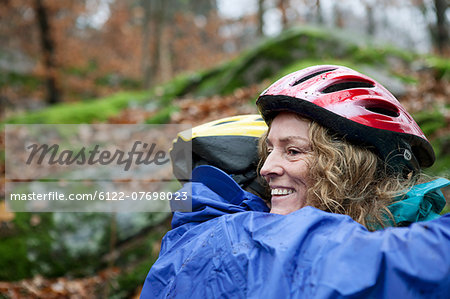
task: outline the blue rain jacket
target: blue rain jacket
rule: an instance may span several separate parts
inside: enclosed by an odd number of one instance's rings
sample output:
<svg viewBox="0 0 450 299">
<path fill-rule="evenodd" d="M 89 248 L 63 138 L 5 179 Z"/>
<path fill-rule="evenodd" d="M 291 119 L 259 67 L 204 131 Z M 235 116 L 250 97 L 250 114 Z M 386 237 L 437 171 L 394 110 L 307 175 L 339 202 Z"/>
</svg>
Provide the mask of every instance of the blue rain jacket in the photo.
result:
<svg viewBox="0 0 450 299">
<path fill-rule="evenodd" d="M 193 171 L 193 182 L 185 185 L 184 190 L 192 190 L 192 212 L 174 212 L 172 223 L 173 229 L 164 236 L 159 257 L 148 273 L 140 298 L 351 298 L 450 298 L 450 214 L 438 217 L 439 207 L 446 203 L 438 189 L 450 183 L 444 178 L 415 188 L 404 198 L 406 205 L 397 204 L 392 211 L 404 222 L 433 219 L 429 221 L 414 223 L 407 227 L 387 229 L 371 232 L 347 216 L 329 213 L 310 207 L 306 207 L 287 215 L 270 214 L 267 207 L 261 199 L 243 190 L 225 173 L 210 166 L 201 166 Z"/>
</svg>

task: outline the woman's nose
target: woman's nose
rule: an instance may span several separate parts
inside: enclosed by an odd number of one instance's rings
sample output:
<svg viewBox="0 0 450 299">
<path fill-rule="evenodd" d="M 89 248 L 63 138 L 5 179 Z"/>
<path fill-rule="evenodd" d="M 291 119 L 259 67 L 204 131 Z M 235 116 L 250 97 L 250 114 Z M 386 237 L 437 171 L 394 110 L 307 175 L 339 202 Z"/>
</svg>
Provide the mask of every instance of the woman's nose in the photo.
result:
<svg viewBox="0 0 450 299">
<path fill-rule="evenodd" d="M 277 152 L 273 151 L 267 157 L 260 171 L 260 175 L 266 178 L 273 176 L 279 176 L 283 174 L 283 169 L 280 156 Z"/>
</svg>

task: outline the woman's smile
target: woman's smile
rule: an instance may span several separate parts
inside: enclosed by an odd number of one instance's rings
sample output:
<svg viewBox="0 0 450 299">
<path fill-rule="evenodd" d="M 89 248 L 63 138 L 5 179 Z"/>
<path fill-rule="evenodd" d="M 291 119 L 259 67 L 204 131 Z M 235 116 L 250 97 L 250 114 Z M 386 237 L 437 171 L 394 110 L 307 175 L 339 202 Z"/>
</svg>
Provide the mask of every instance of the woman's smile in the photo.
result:
<svg viewBox="0 0 450 299">
<path fill-rule="evenodd" d="M 289 195 L 295 192 L 295 190 L 290 188 L 271 188 L 271 195 Z"/>
</svg>

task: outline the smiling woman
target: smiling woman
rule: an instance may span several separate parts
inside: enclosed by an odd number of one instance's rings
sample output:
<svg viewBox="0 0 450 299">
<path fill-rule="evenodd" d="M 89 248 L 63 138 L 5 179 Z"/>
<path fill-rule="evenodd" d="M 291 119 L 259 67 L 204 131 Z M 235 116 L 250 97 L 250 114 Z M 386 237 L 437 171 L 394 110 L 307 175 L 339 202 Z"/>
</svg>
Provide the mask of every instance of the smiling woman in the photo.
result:
<svg viewBox="0 0 450 299">
<path fill-rule="evenodd" d="M 273 84 L 258 97 L 257 105 L 269 129 L 261 140 L 260 173 L 268 185 L 267 207 L 262 199 L 244 190 L 225 172 L 209 165 L 202 165 L 192 170 L 192 180 L 181 189 L 192 194 L 192 212 L 174 211 L 171 231 L 164 237 L 159 258 L 151 268 L 144 285 L 140 298 L 418 298 L 447 298 L 450 284 L 450 214 L 439 217 L 445 201 L 439 189 L 450 184 L 445 178 L 422 183 L 421 169 L 434 163 L 434 153 L 428 141 L 412 118 L 389 92 L 372 79 L 345 67 L 327 65 L 308 68 L 286 76 Z"/>
<path fill-rule="evenodd" d="M 268 203 L 271 208 L 270 212 L 285 215 L 308 205 L 330 212 L 348 215 L 371 230 L 394 225 L 401 227 L 402 223 L 395 223 L 395 219 L 388 207 L 395 199 L 400 194 L 411 188 L 416 183 L 426 181 L 420 175 L 405 177 L 398 177 L 398 173 L 393 173 L 389 175 L 385 172 L 386 166 L 372 151 L 361 146 L 351 144 L 340 138 L 331 134 L 329 130 L 315 122 L 304 118 L 295 113 L 289 112 L 280 112 L 270 124 L 270 130 L 261 138 L 261 148 L 260 173 L 266 180 L 268 184 L 271 198 Z M 277 147 L 274 152 L 275 147 L 272 138 L 276 143 Z"/>
<path fill-rule="evenodd" d="M 417 184 L 425 181 L 419 170 L 434 163 L 434 152 L 425 136 L 413 119 L 389 91 L 372 79 L 353 70 L 339 66 L 325 65 L 308 68 L 288 75 L 271 85 L 259 98 L 257 104 L 265 120 L 269 125 L 269 132 L 262 146 L 261 175 L 265 177 L 271 189 L 276 186 L 275 181 L 289 180 L 289 167 L 294 167 L 295 163 L 283 163 L 287 171 L 282 171 L 273 164 L 271 139 L 283 139 L 287 131 L 294 132 L 294 136 L 309 141 L 310 154 L 307 163 L 304 156 L 302 162 L 308 164 L 308 173 L 300 173 L 305 167 L 298 164 L 296 178 L 310 183 L 302 193 L 302 203 L 294 205 L 285 200 L 283 211 L 293 211 L 307 205 L 329 212 L 348 215 L 372 231 L 382 227 L 409 225 L 412 221 L 400 224 L 387 206 L 402 199 L 402 195 Z M 272 211 L 277 211 L 281 200 L 293 197 L 272 196 Z"/>
<path fill-rule="evenodd" d="M 278 115 L 271 124 L 270 129 L 265 140 L 266 155 L 264 165 L 261 169 L 260 173 L 266 180 L 270 188 L 271 198 L 270 202 L 271 206 L 271 213 L 281 214 L 285 215 L 306 206 L 306 193 L 309 185 L 308 181 L 311 158 L 311 146 L 309 136 L 309 126 L 310 122 L 300 118 L 296 114 L 283 112 Z"/>
</svg>

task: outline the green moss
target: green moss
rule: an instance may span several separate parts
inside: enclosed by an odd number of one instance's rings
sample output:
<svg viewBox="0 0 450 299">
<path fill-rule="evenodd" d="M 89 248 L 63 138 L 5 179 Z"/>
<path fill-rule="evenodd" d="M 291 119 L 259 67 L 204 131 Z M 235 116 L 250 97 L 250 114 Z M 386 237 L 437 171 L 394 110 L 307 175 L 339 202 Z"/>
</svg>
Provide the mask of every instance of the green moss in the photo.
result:
<svg viewBox="0 0 450 299">
<path fill-rule="evenodd" d="M 289 29 L 277 37 L 264 39 L 256 46 L 246 51 L 237 58 L 212 69 L 181 75 L 166 83 L 153 88 L 150 92 L 122 93 L 98 100 L 75 104 L 62 104 L 44 110 L 10 118 L 5 122 L 10 123 L 87 123 L 95 121 L 103 121 L 110 117 L 115 115 L 132 101 L 143 102 L 151 97 L 157 107 L 167 107 L 174 98 L 189 94 L 196 96 L 207 96 L 229 94 L 237 88 L 260 82 L 265 79 L 274 77 L 289 70 L 296 70 L 308 65 L 330 63 L 347 65 L 357 69 L 362 64 L 386 68 L 403 81 L 409 83 L 417 83 L 416 79 L 398 73 L 394 70 L 389 70 L 389 62 L 393 59 L 408 63 L 418 58 L 416 54 L 389 46 L 375 47 L 370 45 L 370 41 L 360 37 L 350 35 L 346 32 L 327 28 L 299 27 Z M 425 61 L 426 65 L 435 69 L 439 78 L 449 76 L 450 63 L 446 59 L 430 56 Z M 94 62 L 84 68 L 70 70 L 71 74 L 82 75 L 96 67 Z M 139 82 L 131 79 L 121 78 L 122 84 L 127 87 L 134 88 L 139 87 Z M 111 84 L 111 74 L 98 80 L 99 84 Z M 167 108 L 158 117 L 165 115 L 167 120 Z"/>
<path fill-rule="evenodd" d="M 321 64 L 340 65 L 349 67 L 358 71 L 362 71 L 363 65 L 357 64 L 351 60 L 343 59 L 336 59 L 330 58 L 328 59 L 307 59 L 295 62 L 282 69 L 282 70 L 272 77 L 271 79 L 274 80 L 298 70 L 308 67 L 316 65 Z"/>
<path fill-rule="evenodd" d="M 13 222 L 14 229 L 10 235 L 2 237 L 0 244 L 0 281 L 13 281 L 31 277 L 38 274 L 48 277 L 58 277 L 62 276 L 83 277 L 94 274 L 100 269 L 106 268 L 106 262 L 101 259 L 109 250 L 110 224 L 110 214 L 102 213 L 72 213 L 59 217 L 60 221 L 56 221 L 54 216 L 56 213 L 16 213 Z M 38 221 L 32 226 L 33 217 L 39 217 Z M 85 245 L 81 247 L 73 243 L 79 242 Z M 66 219 L 70 218 L 69 222 L 61 221 L 62 218 Z M 86 228 L 90 231 L 95 227 L 94 231 L 87 233 Z M 93 235 L 99 234 L 98 239 Z M 69 235 L 71 239 L 66 239 Z"/>
<path fill-rule="evenodd" d="M 2 241 L 0 243 L 0 281 L 12 281 L 21 279 L 25 277 L 30 277 L 32 273 L 31 263 L 27 259 L 28 248 L 27 247 L 25 238 L 6 237 L 2 237 Z M 14 265 L 14 269 L 11 269 L 11 265 Z"/>
<path fill-rule="evenodd" d="M 407 75 L 406 75 L 399 73 L 395 73 L 395 71 L 392 75 L 397 78 L 402 82 L 406 84 L 413 85 L 415 85 L 419 83 L 419 79 L 415 77 Z"/>
<path fill-rule="evenodd" d="M 445 111 L 449 109 L 449 105 L 442 107 L 434 107 L 431 109 L 418 112 L 413 115 L 414 118 L 421 128 L 424 133 L 428 138 L 432 145 L 436 156 L 436 161 L 433 166 L 425 170 L 428 174 L 438 176 L 450 177 L 450 151 L 448 150 L 450 147 L 450 135 L 446 134 L 433 134 L 448 127 L 448 125 L 445 116 Z"/>
<path fill-rule="evenodd" d="M 178 108 L 170 105 L 163 108 L 159 111 L 153 116 L 145 121 L 145 123 L 150 124 L 165 124 L 170 122 L 170 120 L 171 114 L 175 112 Z"/>
<path fill-rule="evenodd" d="M 0 162 L 3 166 L 5 163 L 5 150 L 3 146 L 0 150 Z"/>
<path fill-rule="evenodd" d="M 414 118 L 426 136 L 430 136 L 438 130 L 438 129 L 443 128 L 447 125 L 445 117 L 442 111 L 439 108 L 435 107 L 433 109 L 421 111 L 414 114 Z"/>
<path fill-rule="evenodd" d="M 377 47 L 369 45 L 365 45 L 353 49 L 351 57 L 355 62 L 368 64 L 381 65 L 385 65 L 389 59 L 396 59 L 402 62 L 409 63 L 417 59 L 418 55 L 403 49 L 401 50 L 397 48 L 390 46 Z"/>
<path fill-rule="evenodd" d="M 122 262 L 126 259 L 125 271 L 121 273 L 117 280 L 115 281 L 111 295 L 109 298 L 129 298 L 131 293 L 135 291 L 137 287 L 143 284 L 148 273 L 151 267 L 158 258 L 158 254 L 152 252 L 153 244 L 160 241 L 165 232 L 158 231 L 149 235 L 144 242 L 142 242 L 137 246 L 123 253 L 122 256 L 126 256 L 127 258 L 122 260 Z M 134 261 L 128 258 L 131 257 L 136 257 Z M 171 229 L 167 226 L 167 230 Z"/>
<path fill-rule="evenodd" d="M 425 172 L 431 175 L 436 176 L 440 176 L 450 178 L 450 154 L 448 149 L 450 146 L 450 136 L 445 136 L 441 138 L 435 139 L 430 141 L 433 147 L 436 156 L 436 160 L 432 167 L 425 170 Z"/>
<path fill-rule="evenodd" d="M 441 79 L 450 80 L 450 60 L 447 58 L 435 56 L 429 56 L 425 58 L 425 63 L 427 67 L 433 68 L 436 72 L 436 77 L 437 79 Z"/>
<path fill-rule="evenodd" d="M 161 103 L 168 104 L 173 98 L 181 96 L 187 93 L 189 89 L 194 86 L 203 79 L 202 73 L 195 73 L 193 74 L 184 74 L 176 77 L 170 81 L 160 86 L 159 86 L 154 90 L 158 90 L 157 94 L 160 94 L 161 99 Z"/>
<path fill-rule="evenodd" d="M 35 90 L 42 86 L 43 83 L 41 79 L 33 75 L 16 73 L 14 72 L 4 72 L 0 73 L 0 87 L 8 86 L 12 86 L 24 88 L 30 90 Z"/>
<path fill-rule="evenodd" d="M 314 61 L 314 64 L 323 64 L 329 61 L 354 67 L 361 64 L 378 66 L 386 63 L 388 59 L 394 58 L 403 61 L 409 61 L 414 57 L 412 53 L 407 53 L 391 48 L 376 48 L 353 43 L 335 31 L 330 32 L 320 28 L 295 28 L 285 32 L 277 38 L 265 40 L 258 46 L 246 52 L 231 63 L 221 74 L 216 76 L 214 84 L 209 83 L 209 93 L 227 94 L 240 87 L 260 82 L 265 79 L 269 78 L 285 69 L 299 69 L 298 65 L 307 65 L 306 61 Z"/>
<path fill-rule="evenodd" d="M 71 75 L 79 77 L 83 77 L 87 76 L 91 73 L 98 69 L 98 64 L 96 60 L 91 59 L 88 63 L 83 66 L 72 66 L 65 69 L 63 69 L 63 72 L 69 75 Z"/>
<path fill-rule="evenodd" d="M 283 67 L 298 59 L 303 58 L 315 53 L 317 39 L 327 39 L 327 34 L 320 30 L 307 28 L 291 30 L 274 39 L 268 39 L 264 40 L 256 47 L 246 51 L 237 58 L 228 63 L 221 66 L 215 70 L 214 74 L 199 84 L 198 88 L 194 91 L 194 95 L 209 96 L 216 94 L 228 94 L 232 92 L 237 88 L 257 83 L 264 79 L 269 78 L 272 74 L 277 72 Z"/>
<path fill-rule="evenodd" d="M 30 225 L 32 213 L 15 213 L 15 217 L 13 221 L 13 234 L 9 236 L 3 237 L 0 243 L 0 281 L 9 281 L 21 279 L 29 277 L 35 273 L 39 273 L 38 267 L 45 264 L 53 258 L 48 252 L 50 247 L 50 237 L 48 229 L 52 226 L 51 217 L 47 214 L 40 214 L 41 220 L 39 228 L 34 227 Z M 40 259 L 39 265 L 32 262 L 31 259 Z"/>
<path fill-rule="evenodd" d="M 59 104 L 37 111 L 27 113 L 11 117 L 5 120 L 5 123 L 16 124 L 66 124 L 89 123 L 97 121 L 103 121 L 119 113 L 122 109 L 127 107 L 130 102 L 141 102 L 149 99 L 149 92 L 145 91 L 141 91 L 137 92 L 121 92 L 108 97 L 102 98 L 95 100 L 73 103 L 67 103 Z"/>
<path fill-rule="evenodd" d="M 141 88 L 143 83 L 139 80 L 132 78 L 123 77 L 117 74 L 113 73 L 112 74 L 108 74 L 96 79 L 95 80 L 95 84 L 99 86 L 111 86 L 115 87 L 120 86 L 121 88 L 128 89 L 134 89 Z"/>
</svg>

